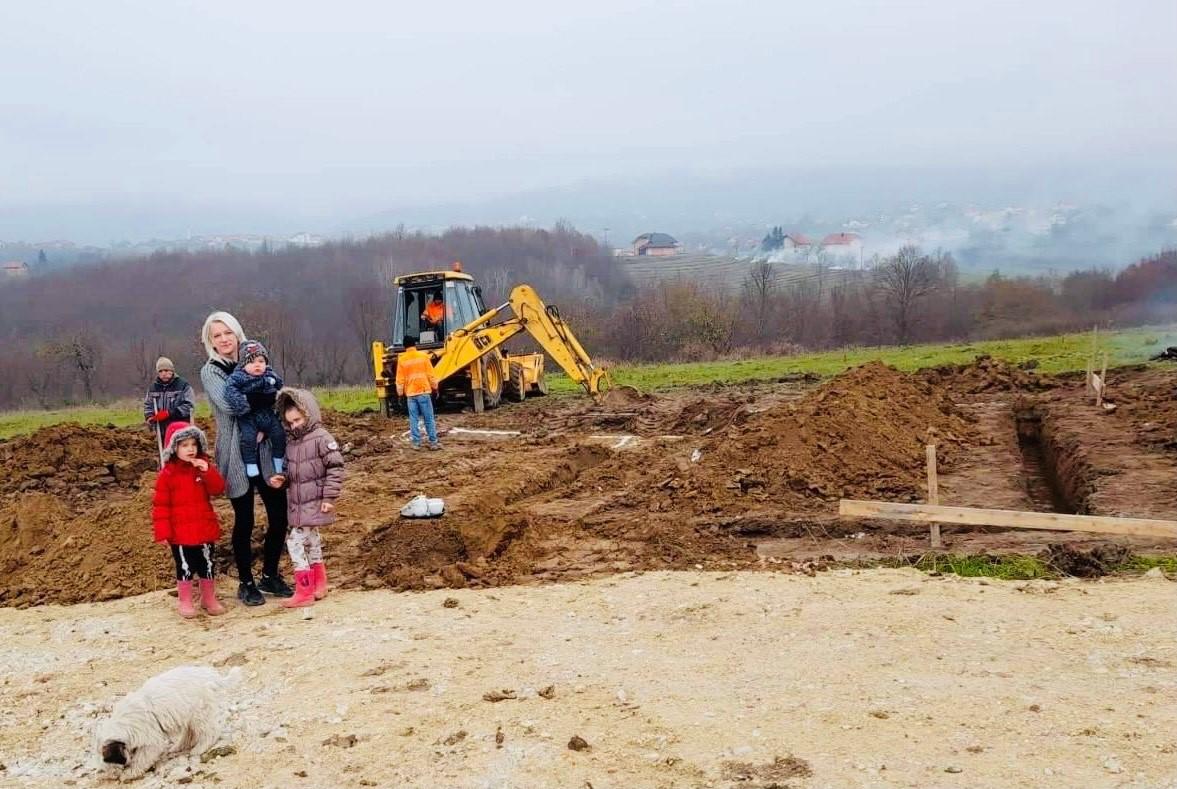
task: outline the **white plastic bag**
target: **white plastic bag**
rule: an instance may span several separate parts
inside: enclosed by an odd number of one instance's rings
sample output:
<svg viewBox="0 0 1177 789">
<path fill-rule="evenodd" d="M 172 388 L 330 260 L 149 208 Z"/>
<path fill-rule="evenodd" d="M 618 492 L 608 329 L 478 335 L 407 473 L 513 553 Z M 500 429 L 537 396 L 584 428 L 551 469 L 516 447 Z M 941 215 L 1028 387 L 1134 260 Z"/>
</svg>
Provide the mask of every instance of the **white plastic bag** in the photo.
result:
<svg viewBox="0 0 1177 789">
<path fill-rule="evenodd" d="M 400 513 L 402 517 L 413 518 L 421 518 L 428 517 L 428 499 L 423 495 L 417 495 L 407 504 L 401 509 Z"/>
<path fill-rule="evenodd" d="M 412 518 L 421 518 L 438 517 L 444 514 L 444 501 L 440 498 L 430 498 L 418 494 L 400 510 L 401 517 Z"/>
</svg>

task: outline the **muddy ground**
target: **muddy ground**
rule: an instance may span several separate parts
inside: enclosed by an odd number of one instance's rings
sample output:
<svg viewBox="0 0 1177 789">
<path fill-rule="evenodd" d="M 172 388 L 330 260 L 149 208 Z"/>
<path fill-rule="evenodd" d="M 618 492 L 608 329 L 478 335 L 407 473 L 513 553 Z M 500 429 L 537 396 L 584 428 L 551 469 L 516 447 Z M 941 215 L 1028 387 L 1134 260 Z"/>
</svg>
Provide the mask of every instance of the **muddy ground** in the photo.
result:
<svg viewBox="0 0 1177 789">
<path fill-rule="evenodd" d="M 905 375 L 875 363 L 832 379 L 690 389 L 653 397 L 619 389 L 598 405 L 579 398 L 538 399 L 485 414 L 442 414 L 443 453 L 410 452 L 402 425 L 371 414 L 326 416 L 347 453 L 349 474 L 338 523 L 325 533 L 335 591 L 308 619 L 273 605 L 249 610 L 232 602 L 232 576 L 223 587 L 229 616 L 185 622 L 175 617 L 168 557 L 151 539 L 148 518 L 155 449 L 149 433 L 63 424 L 0 446 L 0 787 L 107 786 L 88 751 L 92 725 L 117 697 L 165 668 L 190 662 L 242 667 L 246 677 L 218 757 L 172 759 L 143 786 L 742 787 L 1172 787 L 1177 777 L 1175 586 L 1156 571 L 1147 577 L 1002 583 L 896 570 L 839 570 L 842 561 L 915 558 L 929 550 L 923 527 L 836 519 L 839 497 L 924 500 L 924 441 L 936 437 L 943 503 L 1031 510 L 1177 518 L 1176 371 L 1162 366 L 1112 371 L 1114 411 L 1096 410 L 1076 377 L 1053 378 L 983 359 L 974 364 Z M 948 552 L 1041 554 L 1074 572 L 1101 571 L 1132 552 L 1173 554 L 1177 544 L 1046 532 L 945 528 Z M 446 498 L 446 517 L 404 522 L 397 511 L 417 491 Z"/>
<path fill-rule="evenodd" d="M 582 398 L 539 398 L 483 414 L 444 414 L 440 418 L 446 449 L 440 453 L 412 453 L 402 423 L 371 414 L 327 414 L 327 422 L 347 451 L 348 477 L 338 523 L 325 531 L 333 580 L 346 587 L 411 589 L 477 587 L 579 578 L 628 570 L 757 568 L 804 569 L 834 560 L 917 557 L 927 550 L 926 530 L 916 525 L 837 520 L 837 499 L 844 497 L 910 501 L 924 500 L 924 443 L 931 434 L 938 444 L 941 503 L 1030 510 L 1177 518 L 1177 372 L 1161 367 L 1116 370 L 1110 375 L 1114 412 L 1094 408 L 1077 377 L 1050 378 L 983 358 L 970 365 L 903 374 L 877 363 L 822 382 L 801 377 L 770 384 L 694 388 L 656 396 L 616 389 L 599 405 Z M 167 587 L 172 581 L 164 551 L 151 542 L 148 521 L 154 447 L 148 434 L 130 429 L 60 425 L 0 445 L 0 605 L 107 600 Z M 1109 541 L 1097 535 L 945 528 L 946 550 L 963 553 L 1040 552 L 1062 541 L 1088 546 Z M 446 517 L 413 523 L 398 518 L 399 508 L 418 491 L 447 500 Z M 1173 552 L 1177 546 L 1145 538 L 1115 542 L 1137 552 Z M 222 565 L 231 573 L 227 535 L 221 549 Z M 217 505 L 229 524 L 227 501 Z"/>
</svg>

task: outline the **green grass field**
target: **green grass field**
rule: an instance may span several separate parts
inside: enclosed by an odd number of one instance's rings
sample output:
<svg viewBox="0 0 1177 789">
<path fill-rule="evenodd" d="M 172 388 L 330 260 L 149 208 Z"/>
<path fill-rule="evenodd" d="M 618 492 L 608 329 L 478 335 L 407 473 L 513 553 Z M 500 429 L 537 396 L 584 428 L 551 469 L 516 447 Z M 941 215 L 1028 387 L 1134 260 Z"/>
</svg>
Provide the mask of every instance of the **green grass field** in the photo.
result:
<svg viewBox="0 0 1177 789">
<path fill-rule="evenodd" d="M 877 359 L 907 371 L 949 363 L 967 363 L 980 354 L 989 354 L 1013 363 L 1037 359 L 1040 371 L 1052 373 L 1084 370 L 1091 341 L 1090 333 L 987 342 L 852 349 L 840 351 L 780 357 L 763 357 L 745 360 L 673 364 L 616 365 L 612 370 L 614 385 L 630 385 L 647 392 L 692 385 L 774 380 L 788 374 L 809 372 L 825 376 Z M 0 438 L 9 438 L 57 423 L 69 421 L 92 424 L 134 425 L 141 421 L 138 401 L 125 400 L 103 406 L 88 406 L 48 411 L 32 410 L 0 412 Z M 1100 349 L 1108 351 L 1111 366 L 1139 363 L 1168 345 L 1177 345 L 1177 325 L 1124 330 L 1100 335 Z M 353 413 L 376 406 L 374 390 L 366 385 L 314 390 L 323 407 Z M 570 394 L 580 389 L 564 375 L 553 374 L 548 377 L 552 394 Z M 197 414 L 208 415 L 207 404 L 201 403 Z"/>
</svg>

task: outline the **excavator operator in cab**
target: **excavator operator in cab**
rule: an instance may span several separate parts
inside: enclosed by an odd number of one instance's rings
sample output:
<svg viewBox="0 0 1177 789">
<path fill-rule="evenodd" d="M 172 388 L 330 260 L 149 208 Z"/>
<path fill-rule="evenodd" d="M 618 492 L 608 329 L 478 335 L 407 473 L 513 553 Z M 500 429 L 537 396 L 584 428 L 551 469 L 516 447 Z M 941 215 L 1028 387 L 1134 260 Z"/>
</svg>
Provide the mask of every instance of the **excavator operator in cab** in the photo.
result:
<svg viewBox="0 0 1177 789">
<path fill-rule="evenodd" d="M 445 313 L 442 293 L 439 291 L 434 294 L 431 301 L 426 306 L 424 311 L 421 316 L 425 328 L 440 331 L 442 327 Z"/>
</svg>

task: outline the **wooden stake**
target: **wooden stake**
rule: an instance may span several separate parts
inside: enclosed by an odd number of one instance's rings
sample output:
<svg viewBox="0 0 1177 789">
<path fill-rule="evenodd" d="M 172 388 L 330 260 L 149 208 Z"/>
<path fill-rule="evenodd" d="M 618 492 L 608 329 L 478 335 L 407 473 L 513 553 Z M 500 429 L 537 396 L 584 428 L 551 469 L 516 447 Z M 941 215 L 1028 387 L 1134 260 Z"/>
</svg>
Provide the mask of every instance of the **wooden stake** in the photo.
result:
<svg viewBox="0 0 1177 789">
<path fill-rule="evenodd" d="M 926 445 L 927 473 L 927 481 L 928 491 L 927 495 L 928 505 L 939 505 L 937 466 L 936 446 L 934 443 Z M 930 543 L 932 548 L 942 548 L 940 527 L 939 523 L 933 522 L 930 526 Z"/>
<path fill-rule="evenodd" d="M 1100 379 L 1101 385 L 1097 394 L 1096 403 L 1097 407 L 1102 407 L 1104 397 L 1104 393 L 1106 389 L 1108 358 L 1108 352 L 1105 348 L 1103 352 L 1102 367 L 1100 375 Z"/>
<path fill-rule="evenodd" d="M 1098 342 L 1098 324 L 1093 327 L 1091 346 L 1088 357 L 1088 368 L 1089 372 L 1087 377 L 1088 391 L 1092 391 L 1091 387 L 1093 386 L 1092 375 L 1094 374 L 1096 353 Z"/>
</svg>

